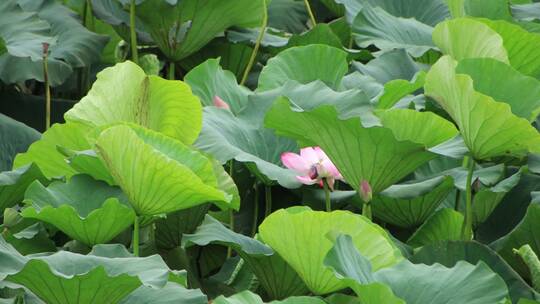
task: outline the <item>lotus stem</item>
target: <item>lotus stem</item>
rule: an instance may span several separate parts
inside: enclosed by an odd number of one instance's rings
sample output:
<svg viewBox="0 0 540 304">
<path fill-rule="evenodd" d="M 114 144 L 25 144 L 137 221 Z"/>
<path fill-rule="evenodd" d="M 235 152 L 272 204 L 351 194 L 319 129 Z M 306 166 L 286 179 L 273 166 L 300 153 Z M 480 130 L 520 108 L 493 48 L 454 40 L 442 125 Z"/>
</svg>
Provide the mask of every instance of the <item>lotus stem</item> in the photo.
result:
<svg viewBox="0 0 540 304">
<path fill-rule="evenodd" d="M 45 101 L 46 105 L 45 114 L 45 129 L 47 130 L 50 128 L 51 124 L 51 97 L 49 80 L 48 73 L 48 52 L 49 44 L 47 43 L 43 43 L 42 48 L 43 46 L 43 59 L 42 57 L 43 65 L 43 72 L 45 95 Z"/>
<path fill-rule="evenodd" d="M 135 0 L 131 0 L 130 7 L 130 40 L 132 56 L 132 60 L 137 64 L 138 64 L 138 60 L 137 41 L 136 33 L 135 12 Z"/>
<path fill-rule="evenodd" d="M 463 240 L 470 240 L 472 236 L 472 221 L 473 217 L 472 202 L 472 184 L 471 186 L 475 163 L 472 157 L 468 160 L 468 172 L 466 182 L 466 209 L 464 223 L 462 227 L 462 232 L 461 232 Z"/>
<path fill-rule="evenodd" d="M 233 232 L 235 231 L 234 210 L 233 208 L 229 209 L 229 224 L 230 228 Z M 231 178 L 232 180 L 233 176 L 234 168 L 233 169 L 234 164 L 234 160 L 232 159 L 228 161 L 229 165 L 229 175 Z M 232 255 L 232 247 L 229 246 L 227 252 L 227 258 L 230 258 Z"/>
<path fill-rule="evenodd" d="M 261 42 L 264 36 L 268 21 L 268 16 L 267 11 L 266 0 L 264 0 L 263 21 L 261 25 L 260 33 L 259 34 L 256 41 L 254 48 L 252 52 L 249 60 L 248 65 L 247 65 L 240 83 L 240 85 L 244 85 L 252 68 L 259 50 Z"/>
<path fill-rule="evenodd" d="M 317 26 L 316 25 L 316 22 L 315 17 L 312 10 L 310 5 L 309 0 L 304 0 L 305 6 L 311 21 L 313 27 Z"/>
<path fill-rule="evenodd" d="M 254 186 L 254 203 L 253 220 L 253 224 L 252 231 L 251 235 L 254 236 L 257 232 L 258 224 L 259 204 L 259 190 L 258 186 L 257 181 L 255 181 Z"/>
<path fill-rule="evenodd" d="M 169 64 L 168 77 L 169 80 L 174 80 L 175 78 L 175 64 L 172 60 Z"/>
<path fill-rule="evenodd" d="M 325 194 L 325 207 L 327 212 L 331 212 L 331 205 L 330 194 L 330 190 L 327 182 L 326 179 L 323 179 L 323 186 Z"/>
<path fill-rule="evenodd" d="M 459 211 L 460 199 L 461 191 L 458 189 L 456 189 L 456 196 L 454 206 L 455 211 Z"/>
<path fill-rule="evenodd" d="M 265 189 L 265 218 L 269 216 L 272 212 L 272 199 L 271 186 L 267 186 L 266 184 Z"/>
<path fill-rule="evenodd" d="M 371 203 L 369 202 L 364 202 L 362 208 L 362 215 L 366 217 L 370 220 L 372 220 L 372 216 Z"/>
<path fill-rule="evenodd" d="M 139 255 L 139 220 L 138 216 L 135 216 L 134 222 L 133 233 L 133 240 L 132 242 L 133 254 L 136 257 L 140 256 Z"/>
</svg>

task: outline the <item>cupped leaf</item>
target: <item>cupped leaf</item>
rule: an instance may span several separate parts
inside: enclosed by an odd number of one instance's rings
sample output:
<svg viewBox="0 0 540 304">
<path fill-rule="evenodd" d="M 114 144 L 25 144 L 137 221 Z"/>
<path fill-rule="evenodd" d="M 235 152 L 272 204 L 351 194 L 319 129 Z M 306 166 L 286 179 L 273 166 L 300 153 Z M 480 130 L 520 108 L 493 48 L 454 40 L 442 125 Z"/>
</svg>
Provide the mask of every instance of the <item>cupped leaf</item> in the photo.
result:
<svg viewBox="0 0 540 304">
<path fill-rule="evenodd" d="M 374 197 L 372 205 L 373 213 L 376 217 L 388 223 L 402 227 L 413 227 L 422 224 L 442 202 L 453 188 L 453 182 L 451 177 L 446 177 L 440 176 L 428 180 L 403 184 L 399 184 L 391 186 Z"/>
<path fill-rule="evenodd" d="M 193 95 L 189 86 L 180 81 L 166 80 L 156 76 L 147 76 L 139 66 L 132 62 L 127 61 L 103 70 L 99 73 L 96 81 L 87 95 L 64 115 L 66 121 L 79 122 L 90 127 L 97 127 L 122 122 L 136 123 L 150 129 L 155 130 L 179 140 L 187 144 L 193 143 L 200 131 L 202 120 L 201 104 L 198 98 Z"/>
<path fill-rule="evenodd" d="M 456 73 L 457 62 L 448 56 L 444 56 L 434 65 L 427 75 L 425 89 L 426 94 L 436 100 L 450 115 L 457 125 L 469 150 L 476 159 L 484 159 L 505 155 L 518 157 L 523 156 L 529 152 L 540 151 L 540 135 L 537 130 L 532 127 L 526 119 L 520 118 L 512 114 L 509 104 L 494 101 L 491 97 L 476 92 L 473 87 L 473 81 L 470 76 Z"/>
<path fill-rule="evenodd" d="M 130 226 L 135 218 L 135 213 L 128 205 L 125 197 L 120 189 L 95 180 L 87 175 L 75 175 L 66 183 L 54 182 L 46 188 L 39 182 L 35 182 L 29 186 L 25 194 L 25 203 L 29 206 L 22 211 L 22 217 L 37 219 L 52 224 L 72 238 L 90 246 L 107 242 Z"/>
<path fill-rule="evenodd" d="M 355 118 L 340 120 L 335 109 L 329 106 L 322 106 L 310 111 L 298 111 L 291 108 L 287 100 L 278 100 L 266 116 L 266 125 L 271 128 L 276 129 L 278 134 L 288 136 L 296 139 L 304 145 L 319 146 L 325 151 L 347 181 L 355 190 L 359 189 L 360 182 L 364 180 L 369 182 L 374 194 L 378 193 L 401 179 L 423 164 L 436 156 L 427 150 L 431 145 L 441 143 L 450 138 L 456 132 L 451 123 L 431 113 L 421 113 L 410 110 L 394 110 L 377 114 L 387 123 L 388 127 L 363 127 L 359 119 Z"/>
<path fill-rule="evenodd" d="M 540 82 L 538 79 L 528 76 L 522 74 L 510 66 L 494 59 L 486 58 L 468 59 L 460 61 L 456 69 L 456 73 L 469 75 L 472 79 L 475 91 L 490 96 L 496 101 L 508 103 L 510 106 L 513 114 L 526 119 L 530 121 L 534 121 L 540 112 Z M 493 75 L 498 75 L 498 77 L 490 77 Z"/>
<path fill-rule="evenodd" d="M 436 263 L 442 264 L 447 267 L 452 267 L 460 261 L 465 261 L 476 265 L 480 260 L 487 265 L 502 278 L 504 279 L 508 287 L 510 296 L 512 301 L 516 302 L 521 298 L 540 300 L 540 295 L 536 292 L 495 252 L 487 246 L 477 242 L 451 241 L 447 242 L 439 242 L 427 245 L 421 248 L 412 256 L 411 261 L 414 263 L 421 263 L 429 265 Z"/>
<path fill-rule="evenodd" d="M 223 70 L 219 64 L 220 59 L 209 59 L 193 69 L 185 76 L 184 80 L 192 89 L 194 94 L 200 98 L 202 103 L 206 106 L 213 105 L 213 100 L 216 95 L 229 104 L 233 113 L 238 113 L 246 105 L 250 91 L 244 87 L 238 85 L 236 78 L 230 71 Z"/>
<path fill-rule="evenodd" d="M 196 52 L 216 36 L 231 26 L 248 27 L 257 27 L 262 24 L 263 16 L 266 6 L 264 0 L 236 0 L 232 1 L 210 0 L 188 0 L 178 1 L 173 5 L 161 0 L 146 0 L 136 8 L 137 14 L 154 41 L 165 55 L 172 61 L 178 61 Z"/>
<path fill-rule="evenodd" d="M 42 183 L 47 183 L 48 181 L 43 175 L 40 169 L 35 164 L 31 164 L 11 171 L 1 172 L 0 175 L 0 212 L 3 212 L 3 210 L 16 204 L 22 202 L 26 188 L 34 181 L 38 181 Z"/>
<path fill-rule="evenodd" d="M 64 124 L 55 124 L 43 134 L 41 139 L 33 143 L 29 148 L 27 152 L 17 155 L 14 161 L 14 168 L 19 168 L 32 163 L 36 164 L 47 178 L 55 178 L 64 176 L 69 177 L 77 173 L 66 161 L 66 156 L 58 151 L 58 147 L 74 150 L 86 150 L 92 148 L 85 136 L 91 130 L 88 126 L 78 123 L 69 122 Z"/>
<path fill-rule="evenodd" d="M 508 54 L 504 46 L 502 37 L 495 31 L 488 26 L 479 21 L 467 18 L 458 18 L 445 21 L 437 25 L 433 33 L 433 41 L 442 52 L 451 56 L 458 61 L 467 58 L 492 58 L 501 61 L 505 63 L 509 63 Z"/>
<path fill-rule="evenodd" d="M 232 196 L 219 189 L 213 166 L 210 160 L 203 155 L 191 149 L 180 142 L 157 132 L 139 127 L 123 125 L 118 125 L 107 129 L 101 133 L 96 142 L 96 146 L 100 156 L 116 182 L 124 192 L 138 215 L 155 215 L 184 209 L 208 202 L 213 202 L 224 208 L 228 208 Z"/>
<path fill-rule="evenodd" d="M 380 50 L 385 51 L 396 49 L 404 49 L 410 54 L 415 57 L 419 57 L 429 50 L 436 48 L 431 38 L 433 29 L 432 27 L 416 20 L 397 17 L 390 14 L 380 7 L 373 7 L 366 3 L 355 18 L 352 27 L 353 35 L 358 46 L 363 47 L 374 45 Z"/>
<path fill-rule="evenodd" d="M 272 131 L 260 127 L 254 126 L 251 122 L 244 119 L 235 117 L 230 111 L 225 110 L 214 107 L 205 107 L 203 120 L 204 119 L 202 132 L 195 144 L 196 147 L 212 155 L 223 163 L 231 159 L 248 164 L 248 168 L 258 176 L 263 182 L 270 184 L 276 181 L 283 186 L 290 188 L 297 188 L 300 184 L 295 178 L 295 173 L 280 166 L 281 163 L 280 158 L 281 154 L 288 151 L 293 151 L 297 149 L 296 144 L 291 140 L 274 135 Z"/>
<path fill-rule="evenodd" d="M 0 113 L 0 138 L 2 138 L 2 142 L 0 144 L 0 171 L 7 171 L 12 169 L 13 161 L 17 153 L 25 152 L 32 143 L 40 139 L 41 135 L 40 133 L 24 124 L 12 119 L 11 118 Z"/>
<path fill-rule="evenodd" d="M 189 246 L 195 244 L 201 246 L 205 246 L 209 244 L 218 244 L 230 246 L 240 255 L 256 276 L 268 296 L 273 299 L 283 299 L 290 296 L 307 294 L 307 288 L 298 275 L 282 258 L 269 247 L 262 242 L 234 232 L 226 228 L 218 221 L 207 215 L 202 225 L 192 234 L 184 235 L 183 240 L 184 246 Z"/>
<path fill-rule="evenodd" d="M 23 256 L 0 237 L 0 260 L 3 266 L 0 274 L 5 280 L 19 284 L 27 288 L 47 303 L 90 303 L 94 301 L 101 303 L 117 303 L 134 290 L 143 285 L 158 288 L 165 286 L 171 273 L 170 269 L 158 255 L 142 258 L 131 257 L 125 248 L 119 245 L 100 245 L 106 247 L 95 247 L 93 252 L 88 255 L 84 255 L 63 251 L 50 255 Z"/>
<path fill-rule="evenodd" d="M 462 214 L 449 208 L 445 208 L 436 212 L 421 225 L 409 239 L 407 243 L 414 247 L 418 247 L 439 241 L 452 240 L 459 240 L 461 236 L 461 229 L 463 224 L 464 218 Z"/>
<path fill-rule="evenodd" d="M 495 20 L 481 19 L 480 21 L 487 25 L 502 37 L 504 47 L 507 50 L 509 62 L 511 66 L 522 73 L 536 78 L 540 78 L 540 55 L 535 51 L 540 45 L 540 38 L 538 34 L 529 32 L 520 26 L 503 20 Z"/>
<path fill-rule="evenodd" d="M 508 292 L 505 282 L 484 263 L 480 262 L 476 265 L 472 265 L 466 262 L 460 261 L 451 268 L 446 267 L 439 264 L 428 265 L 420 264 L 413 264 L 405 259 L 399 264 L 373 272 L 368 259 L 355 248 L 352 239 L 347 236 L 339 236 L 335 245 L 325 259 L 325 264 L 331 268 L 339 278 L 354 290 L 366 304 L 374 304 L 384 298 L 384 303 L 414 303 L 418 304 L 429 303 L 470 303 L 481 304 L 496 303 L 501 304 L 505 303 Z"/>
<path fill-rule="evenodd" d="M 279 87 L 289 80 L 294 80 L 303 84 L 318 80 L 323 82 L 333 89 L 337 89 L 348 69 L 346 57 L 348 55 L 342 50 L 326 45 L 315 44 L 311 45 L 291 48 L 286 50 L 271 58 L 261 72 L 258 84 L 258 91 L 263 91 L 273 89 Z"/>
<path fill-rule="evenodd" d="M 261 239 L 278 253 L 299 275 L 313 293 L 318 294 L 324 294 L 344 288 L 344 284 L 335 277 L 332 272 L 326 269 L 323 264 L 324 257 L 332 247 L 332 242 L 329 238 L 338 234 L 348 234 L 352 236 L 355 245 L 371 262 L 374 268 L 378 269 L 394 265 L 402 259 L 401 253 L 383 229 L 362 216 L 343 211 L 334 211 L 330 213 L 314 211 L 304 207 L 294 207 L 287 209 L 280 209 L 265 219 L 259 228 Z"/>
</svg>

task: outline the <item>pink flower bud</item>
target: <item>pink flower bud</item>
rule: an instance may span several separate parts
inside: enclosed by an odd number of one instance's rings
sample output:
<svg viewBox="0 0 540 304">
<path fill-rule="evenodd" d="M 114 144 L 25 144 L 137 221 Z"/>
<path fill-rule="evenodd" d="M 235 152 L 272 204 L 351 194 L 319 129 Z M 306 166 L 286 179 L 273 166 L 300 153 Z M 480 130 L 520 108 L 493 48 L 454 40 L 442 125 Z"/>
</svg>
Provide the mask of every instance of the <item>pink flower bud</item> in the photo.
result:
<svg viewBox="0 0 540 304">
<path fill-rule="evenodd" d="M 48 54 L 49 44 L 50 43 L 43 42 L 42 44 L 43 56 L 46 56 Z"/>
<path fill-rule="evenodd" d="M 360 184 L 360 196 L 365 203 L 370 202 L 372 199 L 372 189 L 368 181 L 364 180 L 362 180 Z"/>
<path fill-rule="evenodd" d="M 227 102 L 226 102 L 218 96 L 217 95 L 213 97 L 213 102 L 216 107 L 228 110 L 230 110 L 230 107 Z"/>
</svg>

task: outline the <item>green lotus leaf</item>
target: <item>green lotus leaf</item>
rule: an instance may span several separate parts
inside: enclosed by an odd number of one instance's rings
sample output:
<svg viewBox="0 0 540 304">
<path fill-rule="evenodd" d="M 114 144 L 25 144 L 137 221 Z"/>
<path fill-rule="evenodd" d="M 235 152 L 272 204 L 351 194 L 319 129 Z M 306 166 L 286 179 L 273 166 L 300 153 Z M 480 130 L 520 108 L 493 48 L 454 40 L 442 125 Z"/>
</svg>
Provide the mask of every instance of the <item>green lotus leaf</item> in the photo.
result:
<svg viewBox="0 0 540 304">
<path fill-rule="evenodd" d="M 291 33 L 300 33 L 306 31 L 307 29 L 308 14 L 303 3 L 299 3 L 293 0 L 279 0 L 268 2 L 268 25 L 269 27 L 285 31 Z"/>
<path fill-rule="evenodd" d="M 309 30 L 300 34 L 293 35 L 289 40 L 286 47 L 287 48 L 298 46 L 302 46 L 314 44 L 322 44 L 337 48 L 341 48 L 343 46 L 340 39 L 332 29 L 331 25 L 323 23 L 319 23 Z"/>
<path fill-rule="evenodd" d="M 520 259 L 518 255 L 514 254 L 513 249 L 517 249 L 526 244 L 530 245 L 532 250 L 539 256 L 540 254 L 540 236 L 537 232 L 540 227 L 540 203 L 531 203 L 527 209 L 527 211 L 524 217 L 512 231 L 505 236 L 493 243 L 492 246 L 509 264 L 525 278 L 530 278 L 530 274 L 529 271 Z"/>
<path fill-rule="evenodd" d="M 501 20 L 495 20 L 481 19 L 480 21 L 488 26 L 502 37 L 504 47 L 507 51 L 510 65 L 517 70 L 522 73 L 536 78 L 540 77 L 540 56 L 535 51 L 540 45 L 540 38 L 537 33 L 532 33 L 517 25 Z"/>
<path fill-rule="evenodd" d="M 336 0 L 337 3 L 341 3 L 345 6 L 347 19 L 352 22 L 364 6 L 368 5 L 381 8 L 393 16 L 405 18 L 413 18 L 423 23 L 433 26 L 443 21 L 449 17 L 449 12 L 446 1 L 442 0 Z"/>
<path fill-rule="evenodd" d="M 125 248 L 120 245 L 102 245 L 103 249 L 97 247 L 88 255 L 82 255 L 65 251 L 61 251 L 50 255 L 23 256 L 19 253 L 2 238 L 0 238 L 0 263 L 1 267 L 0 276 L 11 282 L 24 286 L 30 290 L 46 303 L 89 303 L 93 302 L 106 303 L 119 303 L 122 299 L 142 285 L 158 288 L 162 288 L 167 282 L 171 272 L 159 255 L 142 258 L 131 257 Z"/>
<path fill-rule="evenodd" d="M 237 0 L 231 1 L 207 0 L 203 3 L 197 0 L 187 0 L 179 1 L 173 5 L 160 0 L 146 0 L 136 8 L 137 15 L 160 49 L 170 60 L 177 61 L 192 54 L 200 49 L 216 36 L 231 26 L 248 27 L 259 27 L 262 23 L 265 5 L 263 0 Z"/>
<path fill-rule="evenodd" d="M 416 264 L 421 263 L 430 265 L 435 263 L 439 263 L 447 267 L 452 267 L 458 262 L 463 260 L 472 264 L 476 264 L 480 261 L 485 263 L 505 281 L 508 287 L 510 297 L 515 303 L 521 298 L 533 299 L 540 300 L 540 294 L 536 292 L 495 252 L 487 246 L 477 242 L 453 241 L 448 242 L 440 242 L 427 245 L 421 248 L 412 256 L 411 261 Z"/>
<path fill-rule="evenodd" d="M 296 188 L 301 185 L 295 178 L 295 173 L 280 166 L 281 162 L 280 157 L 283 152 L 292 151 L 297 149 L 296 143 L 288 139 L 275 136 L 272 131 L 259 127 L 255 127 L 248 121 L 244 119 L 235 117 L 230 111 L 213 107 L 206 107 L 204 110 L 203 121 L 203 128 L 200 136 L 195 144 L 196 147 L 212 155 L 223 163 L 231 159 L 248 164 L 248 168 L 258 176 L 265 183 L 270 184 L 274 181 L 278 181 L 282 186 L 290 188 Z"/>
<path fill-rule="evenodd" d="M 215 299 L 213 303 L 216 304 L 264 304 L 264 303 L 260 296 L 251 292 L 247 290 L 240 293 L 233 295 L 229 297 L 221 296 Z M 312 297 L 302 296 L 300 297 L 291 297 L 280 301 L 276 301 L 268 302 L 270 304 L 322 304 L 327 303 L 320 298 Z"/>
<path fill-rule="evenodd" d="M 459 240 L 461 237 L 461 230 L 464 220 L 464 218 L 462 214 L 452 209 L 446 208 L 439 210 L 435 213 L 422 224 L 409 239 L 407 242 L 410 246 L 419 247 L 440 241 L 451 240 Z"/>
<path fill-rule="evenodd" d="M 25 152 L 32 143 L 40 139 L 41 135 L 40 133 L 24 124 L 10 118 L 10 117 L 0 114 L 0 136 L 3 140 L 0 144 L 0 171 L 12 170 L 13 159 L 17 153 Z"/>
<path fill-rule="evenodd" d="M 494 59 L 486 58 L 468 59 L 460 61 L 456 69 L 456 73 L 461 74 L 467 74 L 472 78 L 475 91 L 493 97 L 496 101 L 508 103 L 511 107 L 512 113 L 533 122 L 540 112 L 540 82 L 538 79 L 528 76 L 522 74 L 510 66 Z M 489 77 L 489 75 L 500 75 L 500 77 Z"/>
<path fill-rule="evenodd" d="M 522 246 L 518 249 L 514 249 L 514 253 L 517 253 L 528 267 L 531 274 L 531 279 L 532 285 L 537 291 L 540 290 L 540 261 L 537 255 L 532 249 L 530 245 L 527 244 Z"/>
<path fill-rule="evenodd" d="M 186 144 L 192 144 L 199 134 L 202 120 L 201 104 L 197 97 L 192 94 L 189 86 L 180 81 L 166 80 L 156 76 L 147 76 L 141 68 L 132 62 L 127 61 L 105 69 L 97 75 L 97 79 L 92 88 L 85 97 L 64 115 L 66 121 L 79 122 L 94 128 L 121 122 L 127 122 L 136 123 L 150 129 L 155 130 L 181 141 Z"/>
<path fill-rule="evenodd" d="M 452 178 L 440 176 L 423 181 L 398 184 L 391 186 L 373 198 L 372 208 L 374 216 L 388 223 L 405 228 L 417 226 L 421 224 L 431 215 L 453 188 Z"/>
<path fill-rule="evenodd" d="M 335 245 L 325 259 L 325 264 L 331 268 L 341 280 L 349 286 L 363 299 L 362 303 L 370 304 L 381 303 L 371 297 L 375 295 L 385 295 L 385 303 L 450 303 L 454 304 L 463 303 L 485 304 L 492 303 L 502 304 L 506 302 L 508 291 L 504 280 L 495 273 L 483 262 L 473 265 L 463 261 L 458 261 L 453 267 L 448 268 L 439 264 L 428 265 L 420 264 L 412 264 L 409 260 L 404 260 L 399 264 L 376 271 L 372 271 L 369 259 L 357 250 L 350 236 L 339 235 Z M 386 302 L 386 297 L 393 300 Z"/>
<path fill-rule="evenodd" d="M 265 219 L 259 228 L 261 239 L 281 256 L 299 275 L 313 293 L 318 294 L 324 294 L 339 290 L 345 287 L 332 273 L 323 266 L 323 258 L 332 247 L 332 241 L 328 238 L 333 235 L 343 233 L 353 236 L 355 246 L 364 253 L 373 264 L 375 269 L 387 267 L 398 263 L 402 258 L 400 251 L 393 243 L 390 238 L 383 229 L 369 221 L 367 218 L 344 211 L 334 211 L 330 213 L 325 212 L 313 211 L 305 207 L 295 207 L 287 209 L 280 209 Z"/>
<path fill-rule="evenodd" d="M 415 57 L 419 57 L 429 50 L 436 48 L 431 38 L 433 29 L 432 27 L 414 19 L 397 17 L 390 14 L 380 7 L 373 7 L 366 3 L 354 19 L 352 26 L 352 31 L 357 45 L 364 48 L 373 45 L 382 51 L 397 49 L 404 49 L 410 54 Z M 415 6 L 419 4 L 412 4 Z"/>
<path fill-rule="evenodd" d="M 390 81 L 397 79 L 411 80 L 421 69 L 421 66 L 416 62 L 403 50 L 393 50 L 385 53 L 368 62 L 366 65 L 359 62 L 353 62 L 353 67 L 363 74 L 371 77 L 381 84 L 385 84 Z"/>
<path fill-rule="evenodd" d="M 181 245 L 184 234 L 193 233 L 202 222 L 211 205 L 208 204 L 201 205 L 167 214 L 166 218 L 162 219 L 158 219 L 155 223 L 155 236 L 156 246 L 161 249 L 167 249 L 171 250 Z"/>
<path fill-rule="evenodd" d="M 507 193 L 511 190 L 518 184 L 521 177 L 521 171 L 518 172 L 496 184 L 495 186 L 481 189 L 474 195 L 472 204 L 473 214 L 473 223 L 477 224 L 482 223 L 490 216 L 493 211 L 503 199 Z"/>
<path fill-rule="evenodd" d="M 0 78 L 5 83 L 12 83 L 21 82 L 31 79 L 43 81 L 42 42 L 50 42 L 48 60 L 48 74 L 50 86 L 57 86 L 65 82 L 75 68 L 86 67 L 99 61 L 101 52 L 107 42 L 108 37 L 94 33 L 85 28 L 75 16 L 74 12 L 54 0 L 29 0 L 9 1 L 3 1 L 3 5 L 0 9 L 5 15 L 4 22 L 1 26 L 3 30 L 0 34 L 0 40 L 6 40 L 13 42 L 13 34 L 20 33 L 19 38 L 27 43 L 17 43 L 27 51 L 22 52 L 18 47 L 15 53 L 9 44 L 8 52 L 0 55 Z M 41 39 L 42 34 L 50 39 Z M 28 44 L 32 45 L 27 48 Z"/>
<path fill-rule="evenodd" d="M 19 154 L 15 158 L 13 167 L 18 168 L 28 165 L 32 163 L 36 164 L 47 178 L 57 178 L 65 176 L 69 177 L 77 173 L 66 161 L 66 156 L 58 151 L 58 147 L 74 150 L 86 150 L 92 148 L 86 138 L 87 134 L 90 130 L 88 126 L 79 123 L 69 122 L 62 124 L 55 124 L 43 134 L 41 139 L 33 143 L 25 153 Z"/>
<path fill-rule="evenodd" d="M 321 106 L 313 110 L 299 112 L 291 108 L 287 100 L 278 100 L 266 116 L 266 125 L 276 130 L 278 134 L 294 138 L 304 145 L 319 146 L 323 149 L 340 171 L 349 185 L 357 190 L 362 180 L 367 180 L 371 186 L 374 194 L 378 193 L 406 176 L 422 164 L 434 158 L 435 154 L 426 150 L 431 146 L 449 140 L 456 131 L 451 123 L 431 113 L 422 113 L 399 109 L 377 113 L 389 127 L 362 127 L 360 120 L 356 118 L 344 120 L 339 119 L 336 110 L 329 106 Z"/>
<path fill-rule="evenodd" d="M 10 210 L 15 213 L 18 218 L 17 222 L 14 224 L 5 219 L 9 216 L 7 208 L 4 212 L 4 220 L 2 236 L 3 236 L 7 243 L 11 244 L 17 251 L 24 255 L 47 252 L 53 252 L 57 251 L 56 243 L 49 238 L 49 234 L 43 224 L 29 219 L 24 220 L 14 208 Z"/>
<path fill-rule="evenodd" d="M 219 244 L 232 247 L 237 252 L 250 268 L 255 275 L 266 292 L 273 299 L 283 299 L 290 296 L 307 294 L 307 288 L 298 275 L 279 255 L 266 245 L 261 242 L 230 230 L 225 227 L 217 220 L 207 215 L 204 221 L 193 234 L 187 234 L 183 236 L 183 245 L 188 247 L 194 244 L 201 246 L 205 246 L 209 244 Z"/>
<path fill-rule="evenodd" d="M 94 150 L 74 151 L 68 151 L 68 149 L 61 149 L 61 153 L 67 156 L 67 161 L 72 168 L 78 172 L 90 175 L 95 179 L 103 181 L 110 185 L 116 185 L 113 178 L 101 159 L 99 158 Z"/>
<path fill-rule="evenodd" d="M 383 109 L 387 109 L 392 107 L 400 100 L 406 96 L 415 92 L 424 87 L 426 73 L 422 71 L 415 74 L 414 78 L 410 81 L 399 79 L 392 80 L 384 84 L 384 90 L 382 94 L 378 100 L 377 107 Z"/>
<path fill-rule="evenodd" d="M 101 133 L 96 142 L 97 151 L 116 182 L 124 192 L 128 198 L 137 215 L 154 215 L 171 212 L 188 208 L 208 202 L 214 202 L 222 208 L 228 208 L 233 196 L 219 189 L 212 161 L 178 141 L 157 132 L 140 127 L 123 125 L 118 125 L 107 129 Z M 141 166 L 132 166 L 139 163 Z"/>
<path fill-rule="evenodd" d="M 12 206 L 22 201 L 24 197 L 24 193 L 26 189 L 32 182 L 37 181 L 43 183 L 47 183 L 48 181 L 43 175 L 40 169 L 35 164 L 31 164 L 19 168 L 12 171 L 0 172 L 0 212 L 3 212 L 4 209 Z"/>
<path fill-rule="evenodd" d="M 459 18 L 445 21 L 437 25 L 433 33 L 433 41 L 442 52 L 451 56 L 457 61 L 468 58 L 492 58 L 501 61 L 505 63 L 509 63 L 509 59 L 507 51 L 504 46 L 502 37 L 493 29 L 479 21 L 467 18 Z"/>
<path fill-rule="evenodd" d="M 198 289 L 188 289 L 178 284 L 169 281 L 164 287 L 157 289 L 145 286 L 140 287 L 131 293 L 120 302 L 120 304 L 167 304 L 171 303 L 194 304 L 208 304 L 208 300 L 206 295 L 202 293 L 202 291 Z"/>
<path fill-rule="evenodd" d="M 347 58 L 347 54 L 340 49 L 325 45 L 312 45 L 295 47 L 288 49 L 271 58 L 261 72 L 258 84 L 258 91 L 263 91 L 273 89 L 281 86 L 289 80 L 294 80 L 303 84 L 318 80 L 322 81 L 331 88 L 337 89 L 348 69 Z"/>
<path fill-rule="evenodd" d="M 101 181 L 97 181 L 86 175 L 75 175 L 66 183 L 54 182 L 47 187 L 36 181 L 29 186 L 25 194 L 25 203 L 27 207 L 22 212 L 23 217 L 37 219 L 52 224 L 72 238 L 90 246 L 107 242 L 126 229 L 132 224 L 135 218 L 135 213 L 129 206 L 125 197 L 119 188 L 112 187 Z"/>
<path fill-rule="evenodd" d="M 208 60 L 194 68 L 185 76 L 184 80 L 192 89 L 194 94 L 200 98 L 202 103 L 206 106 L 213 105 L 213 99 L 216 95 L 229 104 L 233 113 L 238 113 L 246 105 L 250 91 L 244 87 L 238 85 L 236 78 L 230 71 L 223 70 L 219 64 L 220 59 L 208 59 Z"/>
<path fill-rule="evenodd" d="M 455 69 L 458 63 L 448 56 L 444 56 L 431 68 L 426 78 L 425 90 L 426 94 L 436 100 L 455 121 L 469 150 L 476 159 L 485 159 L 505 155 L 518 157 L 523 156 L 529 152 L 540 151 L 540 134 L 529 123 L 526 119 L 519 118 L 512 113 L 509 104 L 494 101 L 491 97 L 476 92 L 473 87 L 473 81 L 470 76 L 462 74 L 456 74 Z"/>
</svg>

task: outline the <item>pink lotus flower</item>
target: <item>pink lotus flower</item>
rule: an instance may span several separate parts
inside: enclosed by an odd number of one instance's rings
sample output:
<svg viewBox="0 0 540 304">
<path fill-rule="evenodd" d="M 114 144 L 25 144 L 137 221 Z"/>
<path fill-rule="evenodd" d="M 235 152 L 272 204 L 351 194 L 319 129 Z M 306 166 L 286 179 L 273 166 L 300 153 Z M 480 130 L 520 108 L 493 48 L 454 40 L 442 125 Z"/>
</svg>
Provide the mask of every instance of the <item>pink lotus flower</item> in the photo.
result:
<svg viewBox="0 0 540 304">
<path fill-rule="evenodd" d="M 217 95 L 213 97 L 213 102 L 215 107 L 221 108 L 223 109 L 230 110 L 230 107 L 227 102 L 226 102 L 218 96 Z"/>
<path fill-rule="evenodd" d="M 343 180 L 342 176 L 323 150 L 319 147 L 307 147 L 300 150 L 300 155 L 295 153 L 287 152 L 282 154 L 281 157 L 282 162 L 286 167 L 295 171 L 299 174 L 296 178 L 302 183 L 306 185 L 318 184 L 323 187 L 323 179 L 325 179 L 329 187 L 333 190 L 335 180 Z"/>
</svg>

